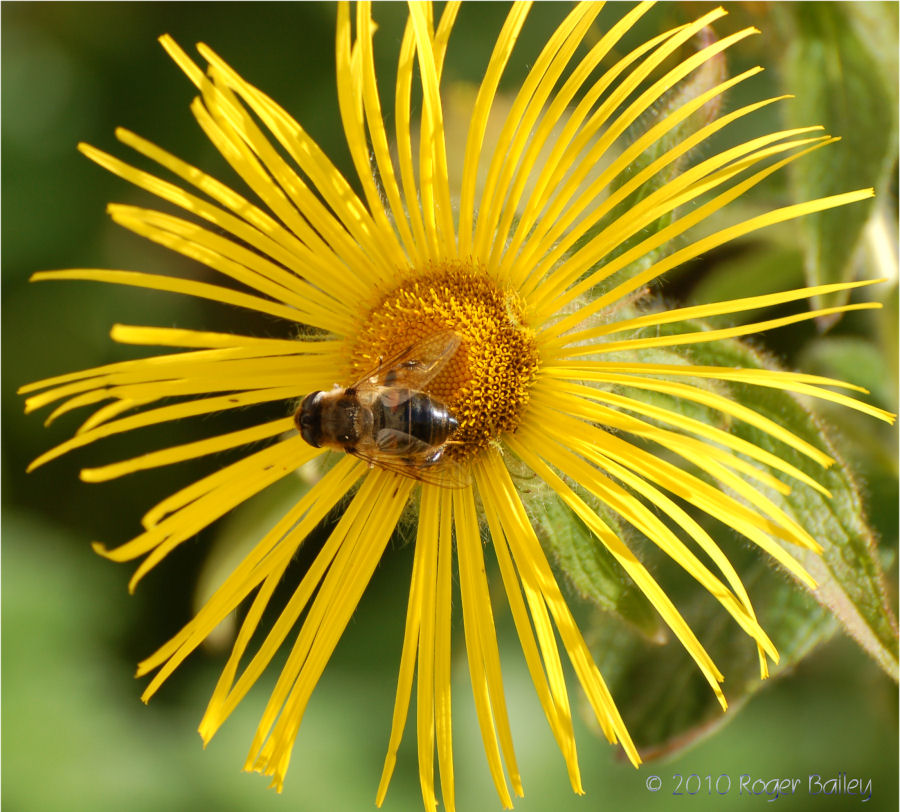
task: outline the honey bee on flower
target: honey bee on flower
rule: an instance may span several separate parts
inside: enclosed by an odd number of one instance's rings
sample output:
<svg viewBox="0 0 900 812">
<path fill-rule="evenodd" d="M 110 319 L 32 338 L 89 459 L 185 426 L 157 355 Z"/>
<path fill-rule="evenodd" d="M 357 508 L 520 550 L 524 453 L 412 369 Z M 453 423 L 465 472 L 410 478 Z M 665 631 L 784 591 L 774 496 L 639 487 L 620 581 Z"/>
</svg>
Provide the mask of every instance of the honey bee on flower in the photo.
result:
<svg viewBox="0 0 900 812">
<path fill-rule="evenodd" d="M 446 454 L 447 445 L 459 424 L 454 415 L 441 403 L 427 394 L 425 388 L 459 349 L 461 341 L 457 334 L 449 332 L 436 334 L 405 349 L 347 388 L 336 386 L 329 392 L 319 390 L 306 395 L 293 417 L 305 442 L 317 448 L 327 445 L 389 470 L 394 470 L 403 475 L 441 485 L 452 483 L 455 469 L 446 470 L 452 463 Z"/>
</svg>

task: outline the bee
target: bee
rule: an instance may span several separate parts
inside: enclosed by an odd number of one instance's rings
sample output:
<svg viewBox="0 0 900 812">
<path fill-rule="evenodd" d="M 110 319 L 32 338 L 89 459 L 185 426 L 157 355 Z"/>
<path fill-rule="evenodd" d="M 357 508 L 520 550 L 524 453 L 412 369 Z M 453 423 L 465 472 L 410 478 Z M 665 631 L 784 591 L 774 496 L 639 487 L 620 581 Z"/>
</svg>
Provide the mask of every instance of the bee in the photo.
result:
<svg viewBox="0 0 900 812">
<path fill-rule="evenodd" d="M 445 404 L 426 393 L 427 386 L 454 356 L 461 342 L 460 336 L 451 331 L 444 331 L 417 342 L 379 365 L 346 389 L 337 385 L 330 391 L 314 391 L 305 396 L 294 415 L 294 421 L 303 439 L 314 447 L 326 446 L 354 455 L 370 464 L 417 479 L 449 487 L 460 486 L 465 480 L 458 466 L 445 456 L 453 434 L 458 428 L 457 418 Z"/>
</svg>

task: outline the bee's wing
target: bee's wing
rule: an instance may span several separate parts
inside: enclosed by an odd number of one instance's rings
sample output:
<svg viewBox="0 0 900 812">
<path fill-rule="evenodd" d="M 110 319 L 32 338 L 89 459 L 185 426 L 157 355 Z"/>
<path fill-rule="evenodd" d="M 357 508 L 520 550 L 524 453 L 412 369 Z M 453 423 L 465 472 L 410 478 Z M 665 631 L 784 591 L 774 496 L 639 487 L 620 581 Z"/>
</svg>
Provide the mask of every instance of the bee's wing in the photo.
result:
<svg viewBox="0 0 900 812">
<path fill-rule="evenodd" d="M 384 429 L 379 431 L 372 445 L 353 449 L 350 453 L 374 466 L 399 473 L 405 476 L 443 487 L 458 488 L 469 484 L 470 478 L 465 470 L 457 462 L 443 457 L 443 447 L 432 446 L 410 435 L 395 429 Z"/>
<path fill-rule="evenodd" d="M 395 457 L 420 459 L 434 465 L 439 459 L 443 449 L 429 444 L 411 435 L 396 429 L 385 428 L 378 431 L 374 438 L 375 448 L 377 452 L 390 454 Z"/>
<path fill-rule="evenodd" d="M 387 360 L 361 378 L 352 388 L 369 387 L 373 386 L 422 391 L 454 355 L 461 342 L 460 336 L 452 331 L 442 331 L 411 345 Z"/>
<path fill-rule="evenodd" d="M 397 473 L 403 476 L 440 487 L 454 489 L 466 487 L 471 483 L 471 477 L 459 464 L 449 460 L 444 461 L 432 467 L 418 468 L 394 457 L 386 455 L 372 457 L 356 449 L 352 454 L 373 466 Z"/>
</svg>

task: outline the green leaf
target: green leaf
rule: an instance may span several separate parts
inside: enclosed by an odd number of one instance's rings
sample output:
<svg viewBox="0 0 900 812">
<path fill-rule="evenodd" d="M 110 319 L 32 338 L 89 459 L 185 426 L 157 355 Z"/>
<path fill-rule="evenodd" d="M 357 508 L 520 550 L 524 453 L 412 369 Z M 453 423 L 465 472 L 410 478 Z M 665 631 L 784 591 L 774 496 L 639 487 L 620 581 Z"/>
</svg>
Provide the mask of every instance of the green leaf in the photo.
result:
<svg viewBox="0 0 900 812">
<path fill-rule="evenodd" d="M 779 390 L 725 383 L 734 398 L 828 453 L 836 462 L 827 470 L 758 430 L 735 419 L 730 426 L 731 433 L 772 452 L 812 476 L 831 492 L 831 499 L 793 480 L 788 495 L 764 489 L 767 497 L 810 532 L 825 549 L 821 557 L 793 546 L 791 550 L 820 584 L 812 593 L 775 567 L 774 562 L 731 529 L 698 516 L 732 561 L 748 590 L 761 623 L 778 648 L 781 661 L 770 669 L 774 675 L 792 667 L 841 626 L 892 678 L 897 679 L 897 626 L 888 601 L 878 549 L 865 519 L 859 491 L 853 476 L 833 447 L 820 421 L 797 397 Z M 719 705 L 696 667 L 676 640 L 657 646 L 606 620 L 594 623 L 588 638 L 638 746 L 646 758 L 667 754 L 689 744 L 724 721 Z M 733 711 L 761 687 L 756 648 L 712 598 L 648 546 L 640 553 L 726 677 L 723 687 Z M 683 362 L 729 367 L 772 368 L 770 361 L 738 342 L 723 341 L 679 351 Z M 694 473 L 703 476 L 701 459 Z"/>
<path fill-rule="evenodd" d="M 872 186 L 880 194 L 886 190 L 897 153 L 896 37 L 891 47 L 874 48 L 871 31 L 897 32 L 897 6 L 892 3 L 816 3 L 775 4 L 792 34 L 784 65 L 785 89 L 797 96 L 786 108 L 790 126 L 824 125 L 827 133 L 841 137 L 841 143 L 813 153 L 795 164 L 792 179 L 797 200 L 808 200 Z M 800 221 L 805 244 L 807 280 L 810 285 L 847 281 L 853 277 L 852 259 L 874 202 L 870 200 L 806 217 Z M 815 302 L 815 308 L 846 303 L 848 293 L 839 293 Z M 826 328 L 840 317 L 834 314 L 819 323 Z"/>
</svg>

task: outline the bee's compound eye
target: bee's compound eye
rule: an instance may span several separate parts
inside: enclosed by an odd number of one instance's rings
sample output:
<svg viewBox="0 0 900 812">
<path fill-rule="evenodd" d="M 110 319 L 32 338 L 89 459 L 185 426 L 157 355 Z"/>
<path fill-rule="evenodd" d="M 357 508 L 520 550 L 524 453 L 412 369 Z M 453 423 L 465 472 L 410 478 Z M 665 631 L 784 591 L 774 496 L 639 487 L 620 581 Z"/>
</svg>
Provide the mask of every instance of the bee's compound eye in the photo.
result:
<svg viewBox="0 0 900 812">
<path fill-rule="evenodd" d="M 294 416 L 295 423 L 305 442 L 316 448 L 321 447 L 321 425 L 322 391 L 315 391 L 305 396 Z"/>
</svg>

